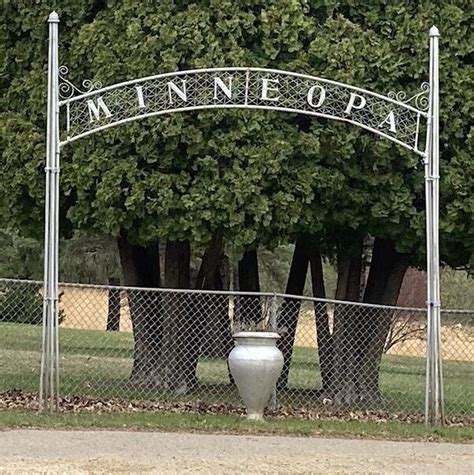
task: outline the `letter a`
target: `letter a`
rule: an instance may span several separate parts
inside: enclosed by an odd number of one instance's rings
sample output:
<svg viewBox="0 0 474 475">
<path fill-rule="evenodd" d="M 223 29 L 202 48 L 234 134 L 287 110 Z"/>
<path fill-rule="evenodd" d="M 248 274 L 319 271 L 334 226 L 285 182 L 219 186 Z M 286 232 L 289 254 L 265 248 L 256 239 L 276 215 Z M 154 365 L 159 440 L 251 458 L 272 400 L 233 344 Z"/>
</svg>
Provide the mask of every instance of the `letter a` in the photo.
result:
<svg viewBox="0 0 474 475">
<path fill-rule="evenodd" d="M 97 105 L 95 104 L 93 99 L 87 100 L 87 104 L 89 112 L 90 120 L 91 124 L 95 120 L 100 120 L 100 111 L 102 110 L 106 117 L 108 118 L 112 116 L 112 114 L 109 110 L 101 96 L 97 100 Z"/>
<path fill-rule="evenodd" d="M 358 94 L 354 93 L 352 93 L 351 92 L 349 101 L 347 106 L 344 112 L 345 112 L 346 115 L 350 115 L 353 109 L 359 110 L 364 108 L 366 104 L 366 99 L 362 96 Z M 356 99 L 360 99 L 358 104 L 355 103 Z"/>
<path fill-rule="evenodd" d="M 385 125 L 383 124 L 389 124 L 389 130 L 394 133 L 396 132 L 396 128 L 395 115 L 393 111 L 390 111 L 390 112 L 384 120 L 379 124 L 379 128 L 381 128 Z"/>
</svg>

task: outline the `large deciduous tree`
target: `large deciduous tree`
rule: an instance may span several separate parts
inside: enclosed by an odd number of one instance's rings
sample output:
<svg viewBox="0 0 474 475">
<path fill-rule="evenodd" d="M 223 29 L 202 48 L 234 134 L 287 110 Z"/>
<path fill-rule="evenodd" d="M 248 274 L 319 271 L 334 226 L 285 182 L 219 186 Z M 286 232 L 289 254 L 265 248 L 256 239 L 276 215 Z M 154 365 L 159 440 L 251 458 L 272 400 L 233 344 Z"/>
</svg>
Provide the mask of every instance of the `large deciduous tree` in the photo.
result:
<svg viewBox="0 0 474 475">
<path fill-rule="evenodd" d="M 442 250 L 442 260 L 453 265 L 469 266 L 472 261 L 472 233 L 462 224 L 454 224 L 463 216 L 468 227 L 472 222 L 472 202 L 466 197 L 472 193 L 474 183 L 472 169 L 465 160 L 472 143 L 468 118 L 472 111 L 472 93 L 467 89 L 472 80 L 468 69 L 469 55 L 468 25 L 472 14 L 465 14 L 466 1 L 448 2 L 441 6 L 382 2 L 364 9 L 347 4 L 330 5 L 323 15 L 326 19 L 306 51 L 306 63 L 332 77 L 351 83 L 362 84 L 379 91 L 402 90 L 416 92 L 420 82 L 427 77 L 427 53 L 421 61 L 420 51 L 427 52 L 427 31 L 434 22 L 442 30 L 441 52 L 441 69 L 442 85 L 454 84 L 444 96 L 449 105 L 442 112 L 442 140 L 447 141 L 442 150 L 441 172 L 446 175 L 440 189 L 450 197 L 446 202 L 441 202 L 441 242 L 447 243 Z M 396 302 L 402 279 L 408 265 L 424 265 L 424 222 L 423 167 L 419 158 L 384 142 L 369 140 L 366 134 L 331 125 L 323 130 L 311 123 L 308 131 L 319 143 L 317 162 L 331 168 L 338 189 L 317 188 L 315 204 L 328 210 L 321 230 L 316 232 L 324 244 L 326 256 L 337 258 L 339 276 L 336 297 L 340 299 L 392 305 Z M 378 378 L 381 356 L 393 315 L 390 311 L 365 310 L 336 305 L 332 334 L 328 334 L 325 315 L 317 329 L 323 330 L 324 342 L 319 342 L 320 362 L 324 395 L 342 402 L 371 401 L 380 398 Z M 361 277 L 362 243 L 366 236 L 372 236 L 373 248 L 368 251 L 372 257 L 367 282 Z M 294 340 L 290 333 L 289 341 L 282 340 L 283 349 L 290 353 Z M 310 221 L 310 226 L 303 226 L 302 233 L 310 233 L 319 227 Z M 307 271 L 307 256 L 300 268 L 300 282 Z M 287 370 L 279 382 L 282 387 L 287 384 Z M 323 290 L 320 284 L 315 290 L 315 296 L 321 296 Z M 450 247 L 462 236 L 457 248 Z M 316 13 L 320 5 L 311 3 Z M 294 328 L 297 316 L 290 319 Z"/>
<path fill-rule="evenodd" d="M 295 130 L 286 118 L 271 114 L 240 112 L 204 112 L 185 115 L 176 115 L 112 130 L 62 150 L 62 221 L 76 227 L 117 236 L 125 284 L 154 287 L 160 283 L 158 241 L 166 242 L 164 285 L 170 287 L 190 287 L 189 264 L 191 248 L 206 249 L 217 232 L 222 236 L 222 255 L 227 247 L 239 252 L 258 240 L 261 229 L 273 227 L 266 234 L 281 234 L 287 225 L 285 213 L 298 214 L 293 191 L 279 184 L 297 141 Z M 179 69 L 227 65 L 274 65 L 297 56 L 313 24 L 301 2 L 254 2 L 250 4 L 211 1 L 197 4 L 185 2 L 164 2 L 137 7 L 135 2 L 126 1 L 118 3 L 88 2 L 79 7 L 72 2 L 56 5 L 61 21 L 61 62 L 69 65 L 71 81 L 80 84 L 83 78 L 92 78 L 105 84 Z M 141 383 L 177 388 L 193 384 L 196 358 L 186 358 L 187 353 L 198 354 L 202 342 L 186 335 L 195 333 L 195 319 L 173 307 L 170 300 L 143 303 L 143 296 L 128 292 L 135 339 L 135 362 L 131 378 Z M 21 141 L 28 142 L 27 131 L 42 131 L 44 117 L 45 65 L 45 20 L 49 8 L 41 6 L 34 10 L 26 8 L 20 19 L 11 24 L 7 34 L 9 53 L 17 62 L 7 76 L 5 84 L 12 117 L 24 120 L 23 130 L 13 137 L 9 152 L 16 165 L 25 160 L 14 151 Z M 43 189 L 38 185 L 42 163 L 42 135 L 37 132 L 29 147 L 36 147 L 35 161 L 27 160 L 33 175 L 31 188 L 40 206 Z M 205 253 L 197 284 L 198 288 L 210 288 L 212 275 L 217 276 L 211 248 Z M 18 193 L 10 200 L 27 211 L 15 218 L 16 224 L 23 227 L 22 218 L 34 209 L 40 222 L 41 207 L 27 202 Z M 24 96 L 30 85 L 39 86 L 34 96 Z M 39 40 L 31 50 L 27 46 L 33 37 Z M 30 217 L 23 220 L 27 225 L 33 224 Z M 275 33 L 274 24 L 284 27 Z M 29 117 L 23 112 L 31 106 Z M 17 30 L 26 32 L 17 38 Z"/>
<path fill-rule="evenodd" d="M 189 260 L 193 252 L 202 251 L 202 265 L 195 282 L 198 289 L 218 288 L 222 285 L 219 267 L 227 255 L 242 256 L 242 284 L 257 289 L 256 249 L 271 249 L 290 240 L 297 243 L 287 291 L 300 293 L 310 264 L 314 296 L 325 297 L 321 255 L 339 263 L 338 298 L 393 304 L 406 265 L 424 265 L 423 167 L 418 157 L 347 125 L 280 114 L 249 111 L 212 111 L 166 116 L 112 129 L 62 149 L 61 226 L 67 234 L 74 228 L 109 234 L 118 240 L 124 283 L 139 286 L 190 287 Z M 403 90 L 413 95 L 427 75 L 427 30 L 435 22 L 441 31 L 442 150 L 441 157 L 441 248 L 443 261 L 459 266 L 472 265 L 474 247 L 472 142 L 469 118 L 472 114 L 472 76 L 466 66 L 470 60 L 472 10 L 467 0 L 452 0 L 442 3 L 378 2 L 362 7 L 353 2 L 299 0 L 240 2 L 227 0 L 143 2 L 87 0 L 43 3 L 18 9 L 13 3 L 4 4 L 1 46 L 5 59 L 0 80 L 1 94 L 0 137 L 3 161 L 0 170 L 0 218 L 26 235 L 41 235 L 42 226 L 46 65 L 46 17 L 53 7 L 60 13 L 60 61 L 70 67 L 70 80 L 77 84 L 87 77 L 107 84 L 180 69 L 216 66 L 263 66 L 305 72 L 385 92 Z M 191 318 L 187 311 L 171 310 L 172 300 L 147 302 L 152 311 L 143 312 L 129 293 L 135 340 L 135 361 L 131 378 L 137 382 L 182 390 L 195 384 L 195 366 L 208 330 L 204 321 Z M 343 401 L 378 396 L 378 369 L 389 316 L 375 319 L 368 332 L 366 325 L 353 325 L 354 319 L 336 311 L 331 332 L 326 306 L 317 306 L 316 319 L 323 387 Z M 286 384 L 298 311 L 284 302 L 279 322 L 290 330 L 283 338 L 286 360 L 282 383 Z M 362 243 L 370 236 L 372 261 L 366 284 L 361 277 Z M 164 279 L 160 275 L 159 243 L 166 243 Z M 359 363 L 360 375 L 351 366 L 351 358 Z M 180 328 L 169 318 L 176 313 Z"/>
</svg>

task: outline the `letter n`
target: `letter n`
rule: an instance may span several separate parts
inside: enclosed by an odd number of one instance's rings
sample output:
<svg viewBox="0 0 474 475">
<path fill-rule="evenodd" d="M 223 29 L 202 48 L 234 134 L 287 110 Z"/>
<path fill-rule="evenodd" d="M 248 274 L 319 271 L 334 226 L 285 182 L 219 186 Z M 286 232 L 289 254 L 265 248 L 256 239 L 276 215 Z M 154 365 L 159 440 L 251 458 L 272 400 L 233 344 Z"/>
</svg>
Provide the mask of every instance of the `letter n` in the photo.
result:
<svg viewBox="0 0 474 475">
<path fill-rule="evenodd" d="M 218 88 L 223 92 L 228 99 L 232 99 L 232 84 L 233 78 L 231 75 L 228 79 L 228 85 L 226 85 L 220 77 L 214 77 L 214 100 L 218 100 Z"/>
<path fill-rule="evenodd" d="M 181 100 L 186 102 L 187 100 L 186 87 L 186 80 L 181 80 L 182 84 L 182 89 L 180 89 L 177 85 L 172 82 L 167 83 L 168 87 L 169 103 L 173 105 L 173 93 L 175 93 Z"/>
</svg>

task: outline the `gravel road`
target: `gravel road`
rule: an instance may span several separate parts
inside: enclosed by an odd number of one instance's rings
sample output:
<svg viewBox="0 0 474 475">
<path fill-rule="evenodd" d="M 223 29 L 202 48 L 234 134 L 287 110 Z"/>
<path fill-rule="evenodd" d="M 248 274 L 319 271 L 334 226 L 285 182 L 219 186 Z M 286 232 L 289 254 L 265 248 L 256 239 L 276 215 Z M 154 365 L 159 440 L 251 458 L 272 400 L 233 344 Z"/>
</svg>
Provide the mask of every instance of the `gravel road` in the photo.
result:
<svg viewBox="0 0 474 475">
<path fill-rule="evenodd" d="M 0 432 L 0 473 L 180 473 L 283 473 L 310 473 L 339 474 L 344 473 L 463 474 L 474 473 L 474 445 L 460 444 L 312 438 L 175 433 L 113 431 L 12 430 Z"/>
</svg>

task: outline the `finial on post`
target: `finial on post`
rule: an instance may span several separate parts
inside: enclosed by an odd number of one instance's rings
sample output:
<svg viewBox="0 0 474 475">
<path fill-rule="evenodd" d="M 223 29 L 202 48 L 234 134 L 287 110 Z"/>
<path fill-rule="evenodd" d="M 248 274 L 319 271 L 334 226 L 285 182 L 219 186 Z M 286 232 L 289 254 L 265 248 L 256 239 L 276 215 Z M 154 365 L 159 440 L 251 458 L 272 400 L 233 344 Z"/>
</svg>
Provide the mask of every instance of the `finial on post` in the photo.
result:
<svg viewBox="0 0 474 475">
<path fill-rule="evenodd" d="M 48 22 L 51 23 L 59 23 L 59 15 L 54 11 L 52 12 L 51 12 L 48 18 Z"/>
<path fill-rule="evenodd" d="M 440 36 L 439 29 L 435 26 L 434 25 L 430 28 L 429 32 L 429 36 L 432 37 L 438 37 Z"/>
</svg>

